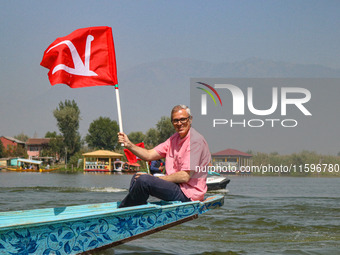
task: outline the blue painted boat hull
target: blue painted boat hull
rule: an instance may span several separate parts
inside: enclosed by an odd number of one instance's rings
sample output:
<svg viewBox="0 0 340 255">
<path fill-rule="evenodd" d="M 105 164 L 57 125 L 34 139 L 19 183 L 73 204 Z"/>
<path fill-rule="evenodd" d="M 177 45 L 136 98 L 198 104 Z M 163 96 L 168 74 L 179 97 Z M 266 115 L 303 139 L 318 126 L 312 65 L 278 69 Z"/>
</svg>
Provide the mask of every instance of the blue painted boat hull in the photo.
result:
<svg viewBox="0 0 340 255">
<path fill-rule="evenodd" d="M 115 246 L 196 218 L 201 214 L 218 207 L 222 206 L 224 202 L 224 197 L 220 195 L 216 195 L 207 199 L 202 202 L 197 201 L 184 203 L 180 202 L 168 202 L 150 203 L 146 205 L 123 208 L 117 208 L 118 203 L 107 203 L 44 209 L 9 212 L 0 212 L 0 254 L 55 254 L 59 255 L 66 254 L 80 254 L 86 252 Z"/>
</svg>

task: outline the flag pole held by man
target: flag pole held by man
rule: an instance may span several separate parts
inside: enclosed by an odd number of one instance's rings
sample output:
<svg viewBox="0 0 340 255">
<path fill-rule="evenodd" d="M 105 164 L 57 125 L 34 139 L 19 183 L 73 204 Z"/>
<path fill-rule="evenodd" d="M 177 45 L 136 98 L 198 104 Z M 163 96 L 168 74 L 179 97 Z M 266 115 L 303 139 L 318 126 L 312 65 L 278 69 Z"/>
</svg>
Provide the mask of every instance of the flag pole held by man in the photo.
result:
<svg viewBox="0 0 340 255">
<path fill-rule="evenodd" d="M 180 201 L 184 202 L 200 200 L 204 200 L 204 196 L 207 190 L 206 181 L 207 173 L 200 172 L 196 172 L 197 166 L 202 167 L 206 166 L 210 163 L 211 157 L 208 145 L 204 137 L 191 127 L 192 121 L 190 110 L 186 105 L 176 105 L 171 112 L 171 121 L 176 131 L 177 132 L 168 139 L 154 148 L 149 150 L 137 146 L 130 141 L 127 135 L 122 132 L 117 133 L 119 142 L 124 143 L 126 148 L 143 160 L 150 161 L 165 158 L 166 171 L 166 175 L 157 177 L 146 173 L 141 172 L 137 173 L 132 177 L 128 194 L 121 202 L 120 207 L 125 207 L 146 204 L 150 195 L 166 201 Z"/>
</svg>

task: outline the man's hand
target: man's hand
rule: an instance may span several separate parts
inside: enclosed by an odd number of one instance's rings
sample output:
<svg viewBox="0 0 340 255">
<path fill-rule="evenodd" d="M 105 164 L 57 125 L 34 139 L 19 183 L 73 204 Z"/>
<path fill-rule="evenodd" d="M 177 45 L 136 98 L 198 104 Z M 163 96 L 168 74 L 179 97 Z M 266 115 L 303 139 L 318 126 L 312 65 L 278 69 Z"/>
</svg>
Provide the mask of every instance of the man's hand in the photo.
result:
<svg viewBox="0 0 340 255">
<path fill-rule="evenodd" d="M 128 137 L 125 133 L 121 132 L 119 132 L 118 135 L 118 143 L 123 144 L 124 144 L 124 147 L 129 148 L 131 145 L 131 143 Z"/>
<path fill-rule="evenodd" d="M 190 172 L 192 171 L 180 171 L 169 175 L 161 176 L 159 178 L 164 180 L 176 183 L 187 183 L 190 179 L 192 173 Z"/>
<path fill-rule="evenodd" d="M 140 176 L 145 174 L 152 175 L 145 172 L 137 172 L 135 175 L 135 179 L 139 178 Z"/>
<path fill-rule="evenodd" d="M 148 150 L 144 148 L 137 146 L 129 140 L 128 136 L 124 133 L 123 132 L 119 132 L 118 135 L 118 141 L 119 143 L 124 144 L 125 148 L 129 149 L 132 153 L 142 159 L 142 160 L 149 161 L 160 159 L 161 157 L 155 149 Z"/>
</svg>

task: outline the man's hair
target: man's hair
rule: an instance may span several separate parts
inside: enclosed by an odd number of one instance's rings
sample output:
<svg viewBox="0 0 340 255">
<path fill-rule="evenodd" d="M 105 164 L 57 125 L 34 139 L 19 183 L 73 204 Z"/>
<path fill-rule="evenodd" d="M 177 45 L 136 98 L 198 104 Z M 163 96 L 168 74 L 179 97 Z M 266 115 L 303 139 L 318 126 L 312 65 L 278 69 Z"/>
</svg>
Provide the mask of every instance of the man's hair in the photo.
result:
<svg viewBox="0 0 340 255">
<path fill-rule="evenodd" d="M 172 117 L 174 113 L 179 111 L 180 110 L 185 109 L 188 114 L 190 118 L 192 117 L 190 109 L 188 106 L 181 104 L 183 105 L 178 105 L 174 106 L 171 112 L 171 119 L 172 121 Z"/>
</svg>

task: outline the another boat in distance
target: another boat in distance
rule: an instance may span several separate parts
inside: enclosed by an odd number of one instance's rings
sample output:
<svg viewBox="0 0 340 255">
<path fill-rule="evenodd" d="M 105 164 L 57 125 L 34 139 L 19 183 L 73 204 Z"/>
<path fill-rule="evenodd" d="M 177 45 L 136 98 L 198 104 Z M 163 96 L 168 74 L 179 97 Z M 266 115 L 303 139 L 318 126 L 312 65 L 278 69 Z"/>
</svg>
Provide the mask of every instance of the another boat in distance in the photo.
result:
<svg viewBox="0 0 340 255">
<path fill-rule="evenodd" d="M 96 151 L 90 152 L 82 154 L 84 157 L 83 163 L 83 167 L 85 172 L 121 172 L 124 164 L 121 160 L 124 154 L 120 154 L 112 151 L 104 150 L 98 150 Z"/>
<path fill-rule="evenodd" d="M 93 251 L 107 249 L 168 228 L 197 218 L 201 214 L 213 209 L 220 207 L 224 204 L 224 196 L 220 195 L 210 196 L 205 201 L 180 202 L 176 201 L 168 202 L 163 201 L 150 203 L 145 205 L 122 208 L 118 208 L 120 202 L 105 203 L 44 209 L 28 210 L 24 211 L 0 212 L 0 255 L 27 254 L 55 254 L 59 255 L 74 254 L 88 254 Z"/>
<path fill-rule="evenodd" d="M 86 162 L 86 164 L 84 170 L 86 172 L 122 172 L 123 167 L 125 163 L 126 162 L 121 161 L 117 160 L 119 161 L 114 161 L 111 166 L 111 170 L 108 162 Z"/>
<path fill-rule="evenodd" d="M 209 172 L 208 175 L 207 179 L 206 184 L 208 188 L 208 191 L 212 191 L 217 190 L 226 189 L 227 184 L 230 182 L 230 179 L 224 176 L 223 176 L 219 173 L 213 172 Z"/>
<path fill-rule="evenodd" d="M 42 165 L 43 161 L 26 159 L 19 159 L 21 158 L 17 159 L 17 166 L 15 167 L 12 166 L 6 167 L 6 169 L 11 171 L 26 172 L 48 172 L 53 171 L 58 169 L 60 168 L 51 168 L 49 165 L 43 168 L 42 167 L 41 163 Z"/>
<path fill-rule="evenodd" d="M 227 184 L 230 182 L 230 181 L 231 180 L 226 177 L 218 176 L 210 176 L 212 177 L 208 177 L 207 180 L 206 185 L 207 183 L 208 191 L 218 190 L 225 189 L 226 189 Z"/>
</svg>

